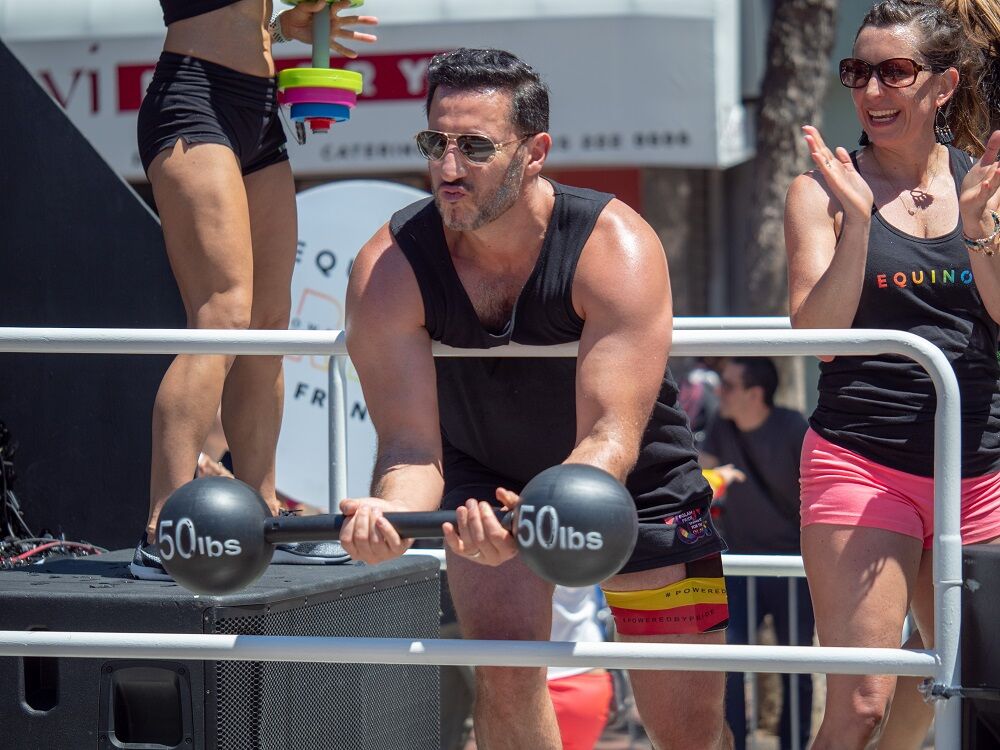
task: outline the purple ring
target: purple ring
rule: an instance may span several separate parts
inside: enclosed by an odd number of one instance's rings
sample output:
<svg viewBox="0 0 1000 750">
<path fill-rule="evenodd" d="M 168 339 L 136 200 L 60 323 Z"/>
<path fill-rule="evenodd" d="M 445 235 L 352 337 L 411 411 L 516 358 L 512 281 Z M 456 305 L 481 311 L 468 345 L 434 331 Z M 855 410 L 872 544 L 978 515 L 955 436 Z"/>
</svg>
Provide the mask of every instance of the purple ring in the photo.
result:
<svg viewBox="0 0 1000 750">
<path fill-rule="evenodd" d="M 312 103 L 339 104 L 351 108 L 355 106 L 358 97 L 352 90 L 324 87 L 291 87 L 279 92 L 279 102 L 283 104 L 308 104 Z"/>
</svg>

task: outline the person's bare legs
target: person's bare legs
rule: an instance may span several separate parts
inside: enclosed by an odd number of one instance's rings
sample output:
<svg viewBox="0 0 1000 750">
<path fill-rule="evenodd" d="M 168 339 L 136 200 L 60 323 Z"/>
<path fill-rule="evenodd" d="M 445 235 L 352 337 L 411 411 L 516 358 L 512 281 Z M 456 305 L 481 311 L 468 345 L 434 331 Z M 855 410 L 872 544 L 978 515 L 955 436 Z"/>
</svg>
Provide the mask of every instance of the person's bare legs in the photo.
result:
<svg viewBox="0 0 1000 750">
<path fill-rule="evenodd" d="M 657 750 L 730 750 L 733 746 L 732 735 L 724 719 L 725 673 L 701 672 L 630 670 L 629 675 L 638 711 L 647 734 Z M 607 591 L 637 591 L 661 588 L 686 578 L 686 566 L 682 564 L 642 572 L 617 575 L 602 585 Z M 627 642 L 717 644 L 725 644 L 725 632 L 715 632 L 703 634 L 646 636 L 617 635 L 616 640 Z"/>
<path fill-rule="evenodd" d="M 496 568 L 474 563 L 447 550 L 448 581 L 462 636 L 470 639 L 549 640 L 551 628 L 553 585 L 539 578 L 516 557 Z M 555 713 L 547 687 L 546 668 L 476 667 L 476 691 L 474 722 L 477 747 L 481 750 L 560 750 L 562 746 Z"/>
<path fill-rule="evenodd" d="M 252 329 L 287 330 L 290 316 L 290 288 L 297 243 L 297 227 L 294 183 L 289 163 L 284 161 L 249 174 L 244 179 L 248 201 L 253 253 L 252 307 L 250 325 Z M 284 389 L 282 373 L 282 357 L 242 356 L 237 358 L 229 372 L 222 395 L 222 421 L 231 451 L 235 476 L 259 491 L 276 514 L 279 504 L 275 492 L 275 456 L 282 415 Z"/>
<path fill-rule="evenodd" d="M 934 719 L 933 705 L 927 703 L 918 689 L 924 678 L 901 677 L 898 681 L 886 724 L 878 744 L 878 750 L 919 750 Z M 921 561 L 917 585 L 910 610 L 918 629 L 905 644 L 905 648 L 930 649 L 934 647 L 934 601 L 932 551 L 926 548 Z M 1000 539 L 995 539 L 984 543 L 997 544 Z"/>
<path fill-rule="evenodd" d="M 923 552 L 921 539 L 876 528 L 819 524 L 811 524 L 802 530 L 803 557 L 816 617 L 817 632 L 821 646 L 874 647 L 899 648 L 903 622 L 916 585 Z M 896 675 L 827 675 L 826 712 L 811 750 L 862 750 L 879 730 L 895 688 Z"/>
<path fill-rule="evenodd" d="M 234 153 L 218 143 L 189 145 L 180 138 L 173 147 L 163 151 L 153 160 L 148 173 L 160 215 L 168 257 L 185 307 L 189 328 L 246 329 L 250 324 L 253 275 L 249 213 L 243 179 Z M 159 510 L 171 492 L 193 478 L 199 452 L 215 418 L 227 374 L 235 358 L 221 355 L 178 355 L 165 373 L 157 394 L 153 412 L 150 499 L 147 538 L 152 541 Z"/>
<path fill-rule="evenodd" d="M 899 677 L 897 682 L 887 718 L 878 743 L 879 750 L 919 750 L 934 718 L 934 708 L 923 699 L 918 689 L 923 679 L 918 677 Z M 927 548 L 923 553 L 910 611 L 917 627 L 903 647 L 911 649 L 933 648 L 934 629 L 933 616 L 933 598 L 932 552 Z"/>
</svg>

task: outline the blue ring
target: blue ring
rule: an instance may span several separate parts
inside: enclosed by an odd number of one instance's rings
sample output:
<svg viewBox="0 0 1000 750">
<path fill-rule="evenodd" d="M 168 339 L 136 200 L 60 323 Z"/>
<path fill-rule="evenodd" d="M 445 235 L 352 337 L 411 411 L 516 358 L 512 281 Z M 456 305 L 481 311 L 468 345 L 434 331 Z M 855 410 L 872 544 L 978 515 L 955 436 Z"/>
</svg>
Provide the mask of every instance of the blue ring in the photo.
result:
<svg viewBox="0 0 1000 750">
<path fill-rule="evenodd" d="M 350 109 L 344 105 L 328 103 L 302 103 L 300 104 L 292 104 L 290 108 L 290 116 L 293 121 L 299 122 L 314 118 L 327 118 L 339 123 L 350 119 Z"/>
</svg>

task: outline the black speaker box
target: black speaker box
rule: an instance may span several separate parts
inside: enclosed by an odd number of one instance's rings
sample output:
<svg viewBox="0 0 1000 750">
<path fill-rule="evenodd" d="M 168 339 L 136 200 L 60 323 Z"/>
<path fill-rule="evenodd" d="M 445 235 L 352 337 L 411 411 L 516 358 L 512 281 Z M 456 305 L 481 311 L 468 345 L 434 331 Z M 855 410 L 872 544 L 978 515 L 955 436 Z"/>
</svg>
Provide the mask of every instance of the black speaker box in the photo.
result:
<svg viewBox="0 0 1000 750">
<path fill-rule="evenodd" d="M 963 736 L 962 745 L 964 750 L 1000 750 L 1000 639 L 996 633 L 1000 622 L 1000 548 L 996 545 L 976 545 L 963 548 L 962 637 L 962 685 L 967 691 L 963 704 Z"/>
<path fill-rule="evenodd" d="M 439 747 L 439 669 L 435 666 L 224 661 L 219 662 L 0 657 L 0 670 L 6 685 L 0 696 L 0 746 L 28 750 L 135 749 L 152 750 L 427 750 Z M 272 565 L 258 582 L 240 594 L 223 597 L 195 597 L 174 583 L 133 580 L 125 570 L 132 553 L 124 551 L 86 558 L 66 559 L 0 573 L 0 630 L 24 630 L 435 638 L 439 628 L 439 573 L 436 559 L 410 555 L 376 567 L 353 564 L 337 566 Z"/>
</svg>

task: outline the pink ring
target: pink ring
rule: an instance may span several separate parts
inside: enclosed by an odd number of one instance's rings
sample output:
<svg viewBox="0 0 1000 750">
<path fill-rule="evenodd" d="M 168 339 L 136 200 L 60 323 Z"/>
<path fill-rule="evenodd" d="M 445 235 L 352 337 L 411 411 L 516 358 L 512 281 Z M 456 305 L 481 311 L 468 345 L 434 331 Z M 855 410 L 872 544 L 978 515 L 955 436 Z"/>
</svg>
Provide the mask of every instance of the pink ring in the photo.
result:
<svg viewBox="0 0 1000 750">
<path fill-rule="evenodd" d="M 279 103 L 286 104 L 321 103 L 339 104 L 354 108 L 358 97 L 352 90 L 324 87 L 291 87 L 279 92 Z"/>
</svg>

